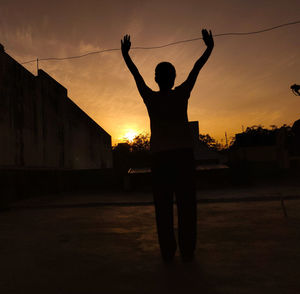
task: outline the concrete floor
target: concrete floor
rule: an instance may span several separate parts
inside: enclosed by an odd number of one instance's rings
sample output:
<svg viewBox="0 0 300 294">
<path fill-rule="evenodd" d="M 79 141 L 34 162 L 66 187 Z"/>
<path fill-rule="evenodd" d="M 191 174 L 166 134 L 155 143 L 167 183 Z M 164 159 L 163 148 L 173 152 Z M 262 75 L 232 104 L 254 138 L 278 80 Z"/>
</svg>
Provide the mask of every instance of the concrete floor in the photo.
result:
<svg viewBox="0 0 300 294">
<path fill-rule="evenodd" d="M 38 208 L 30 209 L 30 205 L 26 208 L 0 212 L 0 293 L 7 294 L 37 293 L 41 294 L 54 293 L 78 294 L 109 293 L 230 293 L 246 294 L 261 293 L 300 294 L 300 200 L 285 201 L 288 217 L 284 217 L 280 201 L 198 204 L 198 243 L 196 260 L 189 264 L 182 263 L 178 255 L 172 265 L 165 266 L 160 258 L 155 229 L 154 209 L 152 205 L 130 206 L 107 206 L 85 207 Z M 44 198 L 43 203 L 51 204 L 51 198 Z M 71 205 L 76 197 L 69 196 L 68 200 Z"/>
</svg>

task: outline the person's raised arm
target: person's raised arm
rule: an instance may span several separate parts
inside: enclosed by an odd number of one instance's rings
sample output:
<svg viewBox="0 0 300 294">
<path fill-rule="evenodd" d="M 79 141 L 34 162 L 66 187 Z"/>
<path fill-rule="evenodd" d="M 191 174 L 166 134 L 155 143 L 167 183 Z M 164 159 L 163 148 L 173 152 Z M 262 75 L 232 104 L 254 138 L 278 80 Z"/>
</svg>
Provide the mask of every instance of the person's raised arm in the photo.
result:
<svg viewBox="0 0 300 294">
<path fill-rule="evenodd" d="M 134 78 L 138 89 L 140 94 L 144 99 L 143 95 L 150 89 L 145 83 L 143 78 L 129 55 L 129 51 L 131 46 L 130 37 L 129 35 L 125 35 L 121 41 L 121 49 L 124 60 L 127 66 Z"/>
<path fill-rule="evenodd" d="M 204 65 L 210 56 L 214 46 L 214 42 L 213 37 L 211 31 L 208 32 L 205 28 L 202 31 L 203 40 L 205 44 L 207 47 L 204 53 L 203 54 L 196 62 L 187 79 L 180 87 L 184 87 L 187 91 L 191 92 L 193 88 L 199 73 L 201 69 Z"/>
</svg>

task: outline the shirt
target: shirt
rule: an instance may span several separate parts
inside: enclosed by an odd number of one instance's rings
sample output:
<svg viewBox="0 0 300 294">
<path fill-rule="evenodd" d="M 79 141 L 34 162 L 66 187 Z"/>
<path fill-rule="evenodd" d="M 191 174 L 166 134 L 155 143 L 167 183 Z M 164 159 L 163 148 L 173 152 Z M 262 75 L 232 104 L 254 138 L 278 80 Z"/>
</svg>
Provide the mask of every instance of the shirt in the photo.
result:
<svg viewBox="0 0 300 294">
<path fill-rule="evenodd" d="M 147 108 L 150 120 L 151 136 L 150 144 L 152 152 L 157 152 L 177 149 L 192 148 L 192 139 L 188 122 L 187 110 L 188 108 L 188 100 L 190 96 L 190 92 L 182 85 L 172 90 L 155 92 L 149 88 L 141 94 Z"/>
</svg>

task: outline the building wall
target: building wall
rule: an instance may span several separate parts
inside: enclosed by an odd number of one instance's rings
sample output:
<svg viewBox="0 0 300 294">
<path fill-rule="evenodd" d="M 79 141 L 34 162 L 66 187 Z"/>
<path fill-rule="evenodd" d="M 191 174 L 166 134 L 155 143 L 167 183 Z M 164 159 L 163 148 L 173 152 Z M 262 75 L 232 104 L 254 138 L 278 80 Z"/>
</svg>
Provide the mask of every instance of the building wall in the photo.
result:
<svg viewBox="0 0 300 294">
<path fill-rule="evenodd" d="M 39 70 L 37 76 L 33 75 L 6 53 L 0 45 L 0 168 L 33 168 L 68 169 L 91 169 L 112 168 L 111 136 L 106 132 L 75 104 L 67 95 L 67 90 L 44 71 Z"/>
<path fill-rule="evenodd" d="M 256 146 L 242 147 L 237 150 L 234 151 L 234 160 L 239 161 L 260 162 L 276 162 L 278 159 L 278 149 L 276 145 L 272 146 Z"/>
<path fill-rule="evenodd" d="M 199 122 L 197 121 L 190 121 L 189 124 L 194 146 L 193 145 L 194 151 L 194 157 L 196 161 L 197 164 L 212 163 L 217 163 L 215 164 L 223 163 L 227 161 L 227 158 L 217 152 L 211 150 L 206 146 L 199 140 Z"/>
</svg>

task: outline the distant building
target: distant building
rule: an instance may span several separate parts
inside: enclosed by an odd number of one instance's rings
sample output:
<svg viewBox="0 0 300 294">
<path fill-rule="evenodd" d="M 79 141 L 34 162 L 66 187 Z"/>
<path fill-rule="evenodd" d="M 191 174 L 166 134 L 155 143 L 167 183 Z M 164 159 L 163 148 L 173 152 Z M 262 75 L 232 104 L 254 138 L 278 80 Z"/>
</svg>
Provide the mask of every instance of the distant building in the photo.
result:
<svg viewBox="0 0 300 294">
<path fill-rule="evenodd" d="M 189 124 L 194 146 L 194 154 L 195 160 L 197 164 L 198 169 L 201 169 L 201 165 L 211 166 L 211 168 L 226 168 L 228 167 L 223 164 L 228 160 L 223 155 L 217 152 L 210 149 L 204 144 L 199 139 L 199 122 L 197 121 L 190 121 Z"/>
<path fill-rule="evenodd" d="M 294 123 L 292 128 L 283 127 L 279 129 L 272 131 L 265 130 L 257 131 L 250 133 L 244 132 L 235 135 L 235 141 L 230 150 L 230 163 L 236 166 L 245 165 L 256 167 L 283 168 L 283 169 L 292 168 L 300 168 L 300 119 Z"/>
<path fill-rule="evenodd" d="M 111 136 L 74 103 L 67 95 L 67 89 L 42 70 L 38 70 L 38 75 L 34 76 L 5 52 L 3 47 L 0 43 L 0 169 L 20 169 L 53 169 L 64 170 L 101 169 L 112 168 Z"/>
</svg>

